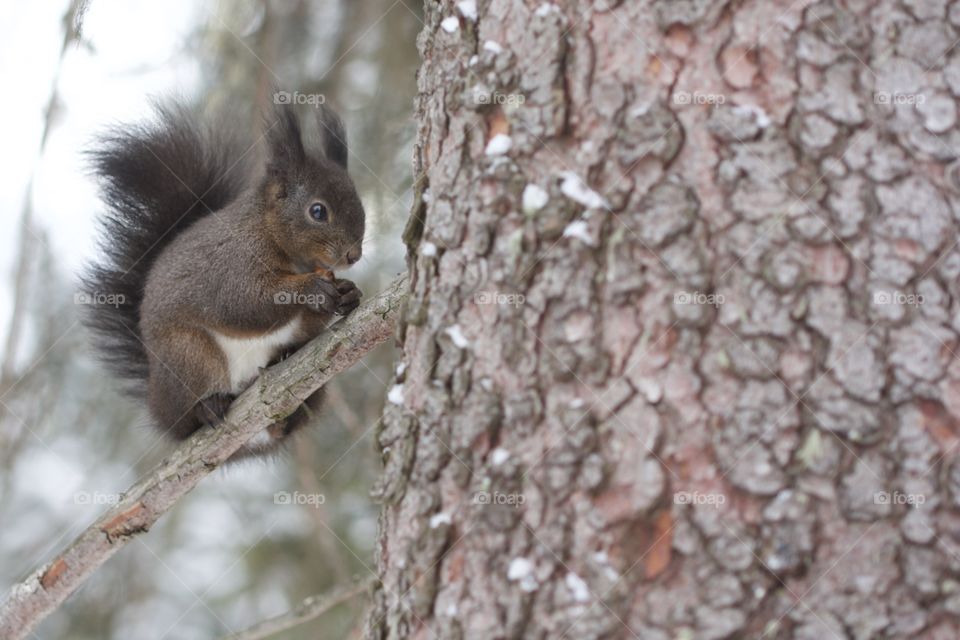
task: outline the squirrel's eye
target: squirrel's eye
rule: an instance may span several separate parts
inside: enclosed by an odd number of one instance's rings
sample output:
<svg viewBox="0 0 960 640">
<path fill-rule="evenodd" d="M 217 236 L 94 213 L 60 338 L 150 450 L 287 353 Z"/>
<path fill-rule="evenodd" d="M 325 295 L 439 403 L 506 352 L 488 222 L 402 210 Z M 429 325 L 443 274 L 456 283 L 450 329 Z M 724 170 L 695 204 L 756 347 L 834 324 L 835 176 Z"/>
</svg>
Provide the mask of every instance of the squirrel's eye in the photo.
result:
<svg viewBox="0 0 960 640">
<path fill-rule="evenodd" d="M 328 217 L 327 208 L 321 203 L 317 202 L 312 204 L 309 210 L 310 215 L 314 220 L 319 221 L 326 221 Z"/>
</svg>

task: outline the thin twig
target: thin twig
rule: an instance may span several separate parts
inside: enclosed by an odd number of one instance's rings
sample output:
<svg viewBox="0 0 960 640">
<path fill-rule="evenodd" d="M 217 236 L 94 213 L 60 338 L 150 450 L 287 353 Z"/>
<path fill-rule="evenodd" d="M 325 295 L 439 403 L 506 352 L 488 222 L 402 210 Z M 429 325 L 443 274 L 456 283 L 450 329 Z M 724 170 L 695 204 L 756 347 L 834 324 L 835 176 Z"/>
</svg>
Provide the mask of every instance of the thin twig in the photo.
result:
<svg viewBox="0 0 960 640">
<path fill-rule="evenodd" d="M 143 533 L 203 478 L 225 461 L 249 439 L 272 423 L 291 414 L 302 401 L 340 372 L 344 371 L 393 334 L 395 321 L 407 289 L 406 276 L 396 280 L 384 291 L 361 305 L 346 318 L 282 362 L 264 372 L 252 386 L 240 395 L 230 408 L 224 424 L 215 429 L 203 428 L 176 449 L 173 454 L 127 491 L 123 499 L 97 520 L 51 561 L 14 586 L 5 602 L 0 607 L 0 639 L 13 640 L 23 638 L 43 619 L 59 606 L 114 554 L 136 536 Z"/>
<path fill-rule="evenodd" d="M 377 581 L 375 577 L 371 576 L 367 579 L 348 587 L 343 587 L 324 594 L 311 596 L 302 601 L 298 606 L 288 612 L 253 625 L 247 629 L 224 637 L 222 640 L 261 640 L 314 619 L 318 617 L 337 605 L 369 589 Z"/>
</svg>

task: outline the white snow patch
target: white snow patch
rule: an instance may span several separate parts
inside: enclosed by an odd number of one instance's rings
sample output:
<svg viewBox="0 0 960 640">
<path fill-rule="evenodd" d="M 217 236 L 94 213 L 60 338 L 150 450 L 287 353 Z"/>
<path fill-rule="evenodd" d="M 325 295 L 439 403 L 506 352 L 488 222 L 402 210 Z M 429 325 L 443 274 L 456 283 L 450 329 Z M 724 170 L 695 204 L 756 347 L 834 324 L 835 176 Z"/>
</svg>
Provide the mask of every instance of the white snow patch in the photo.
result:
<svg viewBox="0 0 960 640">
<path fill-rule="evenodd" d="M 446 18 L 441 22 L 441 26 L 446 32 L 451 33 L 456 32 L 459 28 L 459 20 L 456 16 L 451 16 Z"/>
<path fill-rule="evenodd" d="M 478 17 L 477 6 L 475 0 L 462 0 L 457 3 L 457 7 L 461 14 L 467 19 L 474 22 L 476 21 Z"/>
<path fill-rule="evenodd" d="M 476 65 L 479 61 L 479 56 L 475 55 L 472 55 L 468 62 L 468 66 L 472 66 Z"/>
<path fill-rule="evenodd" d="M 463 333 L 459 325 L 455 324 L 447 328 L 445 332 L 451 339 L 456 347 L 463 349 L 469 345 L 469 342 Z"/>
<path fill-rule="evenodd" d="M 498 466 L 503 464 L 509 459 L 511 455 L 509 451 L 503 448 L 495 448 L 491 453 L 491 461 L 494 466 Z"/>
<path fill-rule="evenodd" d="M 583 407 L 585 403 L 582 398 L 576 398 L 571 400 L 569 404 L 569 408 L 577 409 Z"/>
<path fill-rule="evenodd" d="M 487 40 L 483 46 L 484 50 L 490 51 L 495 54 L 499 54 L 502 53 L 503 49 L 501 45 L 495 41 Z"/>
<path fill-rule="evenodd" d="M 509 581 L 519 581 L 521 589 L 527 592 L 535 591 L 538 587 L 536 579 L 534 575 L 534 564 L 525 558 L 514 558 L 509 565 L 507 576 Z"/>
<path fill-rule="evenodd" d="M 388 393 L 387 398 L 390 403 L 397 405 L 402 405 L 404 401 L 404 384 L 397 384 L 392 387 Z"/>
<path fill-rule="evenodd" d="M 578 175 L 569 171 L 560 174 L 563 179 L 561 186 L 561 191 L 569 198 L 589 208 L 603 208 L 608 207 L 606 200 L 599 194 L 587 187 Z"/>
<path fill-rule="evenodd" d="M 594 552 L 593 559 L 601 567 L 604 573 L 610 580 L 615 581 L 619 580 L 619 575 L 610 564 L 610 560 L 608 554 L 604 551 Z"/>
<path fill-rule="evenodd" d="M 578 602 L 587 602 L 590 598 L 590 592 L 585 582 L 576 574 L 570 571 L 565 578 L 565 584 L 572 594 L 574 599 Z"/>
<path fill-rule="evenodd" d="M 442 512 L 435 514 L 431 517 L 429 522 L 430 528 L 434 529 L 439 527 L 445 524 L 449 525 L 452 522 L 450 514 Z"/>
<path fill-rule="evenodd" d="M 451 603 L 446 608 L 445 612 L 448 617 L 456 617 L 458 614 L 458 607 L 456 603 Z"/>
<path fill-rule="evenodd" d="M 529 184 L 525 186 L 522 196 L 522 206 L 524 213 L 529 214 L 535 213 L 544 207 L 547 203 L 549 199 L 548 193 L 543 189 L 537 185 L 533 184 Z"/>
<path fill-rule="evenodd" d="M 588 231 L 588 226 L 585 220 L 577 220 L 567 225 L 563 232 L 563 237 L 577 238 L 589 246 L 594 246 L 595 244 Z"/>
<path fill-rule="evenodd" d="M 504 134 L 497 134 L 491 138 L 486 147 L 485 152 L 486 156 L 493 156 L 502 155 L 509 151 L 512 146 L 512 139 L 508 136 Z"/>
<path fill-rule="evenodd" d="M 405 362 L 402 362 L 397 365 L 395 372 L 395 375 L 398 377 L 402 376 L 405 372 L 406 370 L 406 366 L 407 366 Z"/>
<path fill-rule="evenodd" d="M 10 596 L 11 603 L 16 599 L 21 599 L 32 595 L 38 593 L 41 587 L 40 579 L 35 580 L 31 579 L 26 581 L 25 583 L 19 583 L 12 588 Z M 46 563 L 38 573 L 41 577 L 45 574 L 50 565 Z"/>
<path fill-rule="evenodd" d="M 748 105 L 738 105 L 733 108 L 733 112 L 738 115 L 745 116 L 743 115 L 755 117 L 757 124 L 761 128 L 766 128 L 771 124 L 771 120 L 767 113 L 759 106 L 747 104 Z"/>
<path fill-rule="evenodd" d="M 656 379 L 650 378 L 640 378 L 637 383 L 638 389 L 651 404 L 655 404 L 659 402 L 663 395 L 663 390 L 661 385 Z"/>
<path fill-rule="evenodd" d="M 536 17 L 544 17 L 548 15 L 553 12 L 559 13 L 559 8 L 554 4 L 545 2 L 539 6 L 535 12 Z"/>
<path fill-rule="evenodd" d="M 533 564 L 527 558 L 514 558 L 511 562 L 508 568 L 508 579 L 512 581 L 519 580 L 533 572 Z"/>
<path fill-rule="evenodd" d="M 437 255 L 437 247 L 434 243 L 427 241 L 422 244 L 421 249 L 421 254 L 427 257 L 433 257 Z"/>
<path fill-rule="evenodd" d="M 421 198 L 424 203 L 428 203 L 432 202 L 432 196 L 429 188 L 425 188 L 421 195 Z"/>
</svg>

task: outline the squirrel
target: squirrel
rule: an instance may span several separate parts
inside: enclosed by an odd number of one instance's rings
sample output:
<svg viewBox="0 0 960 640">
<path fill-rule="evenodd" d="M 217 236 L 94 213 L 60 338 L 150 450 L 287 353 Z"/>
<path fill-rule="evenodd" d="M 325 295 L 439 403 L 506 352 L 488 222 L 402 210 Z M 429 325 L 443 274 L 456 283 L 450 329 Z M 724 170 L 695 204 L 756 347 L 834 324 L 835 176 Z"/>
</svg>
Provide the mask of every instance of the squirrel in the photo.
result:
<svg viewBox="0 0 960 640">
<path fill-rule="evenodd" d="M 247 150 L 227 128 L 211 126 L 182 104 L 156 104 L 154 120 L 142 125 L 112 128 L 89 152 L 107 210 L 99 229 L 103 258 L 89 266 L 80 282 L 89 298 L 106 293 L 115 304 L 94 304 L 84 320 L 94 335 L 94 347 L 110 370 L 128 383 L 126 391 L 146 404 L 157 428 L 180 441 L 203 426 L 220 424 L 233 399 L 254 381 L 261 369 L 281 360 L 321 332 L 339 315 L 346 315 L 359 304 L 361 293 L 353 282 L 333 276 L 361 259 L 365 212 L 347 168 L 346 134 L 340 117 L 325 104 L 316 110 L 321 142 L 314 148 L 305 147 L 300 121 L 292 105 L 275 103 L 264 119 L 267 158 L 261 171 L 251 171 L 243 160 Z M 291 415 L 255 436 L 231 459 L 260 455 L 277 450 L 287 437 L 304 425 L 323 399 L 321 388 Z"/>
</svg>

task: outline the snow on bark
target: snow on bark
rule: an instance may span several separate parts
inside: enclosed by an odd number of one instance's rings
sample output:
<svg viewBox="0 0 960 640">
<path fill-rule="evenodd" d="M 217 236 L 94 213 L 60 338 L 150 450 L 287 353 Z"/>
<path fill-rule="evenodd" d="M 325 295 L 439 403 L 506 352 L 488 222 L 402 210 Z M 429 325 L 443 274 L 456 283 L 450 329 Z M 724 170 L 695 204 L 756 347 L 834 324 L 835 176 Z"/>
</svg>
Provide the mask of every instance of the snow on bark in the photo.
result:
<svg viewBox="0 0 960 640">
<path fill-rule="evenodd" d="M 758 1 L 660 0 L 527 3 L 491 0 L 452 38 L 442 30 L 447 6 L 428 3 L 422 36 L 415 171 L 431 199 L 417 202 L 407 230 L 412 290 L 401 329 L 404 350 L 403 403 L 387 407 L 378 440 L 386 465 L 375 494 L 385 502 L 377 558 L 383 582 L 370 618 L 369 638 L 401 638 L 952 638 L 960 636 L 960 340 L 960 142 L 955 101 L 960 91 L 960 3 L 943 0 Z"/>
</svg>

